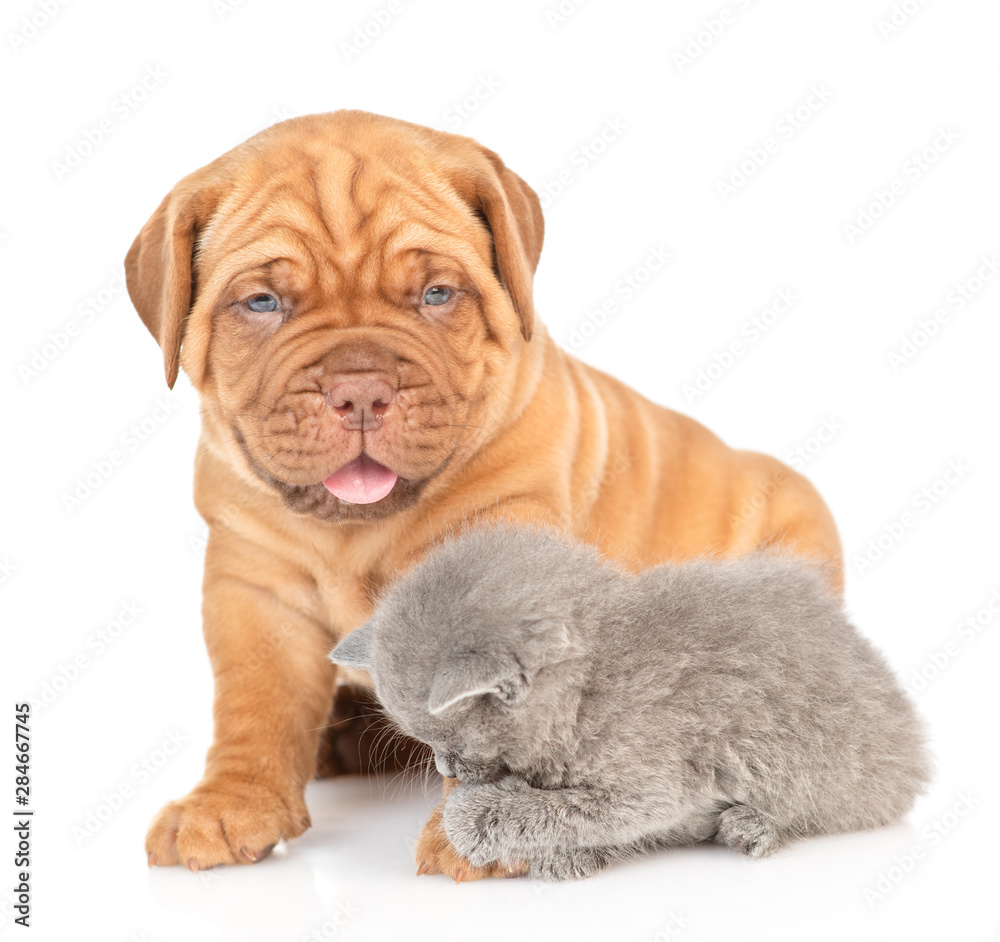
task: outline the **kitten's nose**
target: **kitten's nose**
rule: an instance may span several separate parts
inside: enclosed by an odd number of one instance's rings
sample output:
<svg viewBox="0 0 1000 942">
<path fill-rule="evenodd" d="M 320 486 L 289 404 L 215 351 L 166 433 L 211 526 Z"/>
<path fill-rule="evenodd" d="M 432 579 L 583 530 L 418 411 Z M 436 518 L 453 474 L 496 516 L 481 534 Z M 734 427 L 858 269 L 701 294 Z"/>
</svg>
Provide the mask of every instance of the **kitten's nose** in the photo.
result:
<svg viewBox="0 0 1000 942">
<path fill-rule="evenodd" d="M 438 771 L 442 776 L 449 777 L 454 777 L 454 773 L 449 765 L 447 757 L 439 753 L 435 753 L 435 765 Z"/>
</svg>

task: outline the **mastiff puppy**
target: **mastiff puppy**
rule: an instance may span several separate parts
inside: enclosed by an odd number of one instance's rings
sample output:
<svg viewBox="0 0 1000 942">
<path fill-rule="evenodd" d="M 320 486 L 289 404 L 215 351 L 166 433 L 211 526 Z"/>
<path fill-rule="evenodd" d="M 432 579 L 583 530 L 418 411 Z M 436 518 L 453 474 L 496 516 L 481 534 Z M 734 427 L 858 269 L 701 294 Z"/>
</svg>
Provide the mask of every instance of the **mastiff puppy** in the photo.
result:
<svg viewBox="0 0 1000 942">
<path fill-rule="evenodd" d="M 172 386 L 181 365 L 201 397 L 203 422 L 195 469 L 195 502 L 209 529 L 204 578 L 204 633 L 215 678 L 214 735 L 203 779 L 187 796 L 164 807 L 149 828 L 146 845 L 150 865 L 184 864 L 193 870 L 263 859 L 279 839 L 299 836 L 311 825 L 303 791 L 321 763 L 337 770 L 336 723 L 327 731 L 332 702 L 345 694 L 327 654 L 337 641 L 368 618 L 380 589 L 415 563 L 435 540 L 468 522 L 504 519 L 541 523 L 596 544 L 607 555 L 634 569 L 706 554 L 731 556 L 776 543 L 822 559 L 839 581 L 841 550 L 833 519 L 807 480 L 765 454 L 732 450 L 699 423 L 659 406 L 558 348 L 535 317 L 531 286 L 542 245 L 543 221 L 537 196 L 497 155 L 467 138 L 361 112 L 343 111 L 288 120 L 269 128 L 176 184 L 144 226 L 126 256 L 127 285 L 134 307 L 163 350 L 167 383 Z M 416 846 L 419 869 L 469 880 L 495 872 L 470 866 L 449 847 L 436 812 Z"/>
</svg>

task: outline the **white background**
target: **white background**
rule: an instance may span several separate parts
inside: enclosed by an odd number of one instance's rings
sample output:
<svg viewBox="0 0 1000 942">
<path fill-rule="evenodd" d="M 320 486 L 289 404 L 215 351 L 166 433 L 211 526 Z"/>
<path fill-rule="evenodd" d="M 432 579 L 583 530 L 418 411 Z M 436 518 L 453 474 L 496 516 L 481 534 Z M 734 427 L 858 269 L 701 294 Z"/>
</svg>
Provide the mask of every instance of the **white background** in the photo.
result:
<svg viewBox="0 0 1000 942">
<path fill-rule="evenodd" d="M 364 50 L 345 50 L 383 3 L 69 1 L 47 20 L 41 4 L 14 0 L 1 15 L 4 123 L 0 256 L 6 304 L 0 357 L 3 433 L 0 601 L 3 608 L 3 702 L 53 700 L 33 711 L 33 936 L 11 923 L 12 834 L 0 853 L 0 934 L 12 938 L 299 940 L 303 938 L 592 939 L 997 939 L 998 619 L 998 496 L 997 279 L 976 281 L 984 259 L 1000 259 L 999 7 L 988 0 L 908 0 L 891 33 L 878 25 L 893 15 L 893 0 L 638 3 L 588 0 L 557 22 L 548 3 L 402 0 Z M 210 735 L 210 674 L 199 625 L 201 525 L 189 496 L 199 405 L 185 377 L 168 397 L 159 352 L 121 290 L 121 260 L 140 226 L 176 180 L 283 116 L 356 107 L 478 137 L 543 194 L 564 174 L 563 192 L 546 200 L 547 235 L 536 284 L 538 310 L 562 344 L 609 297 L 621 303 L 579 353 L 661 403 L 691 413 L 731 443 L 788 457 L 796 451 L 838 519 L 848 561 L 847 603 L 859 626 L 883 648 L 908 685 L 934 673 L 914 696 L 930 726 L 938 768 L 933 788 L 898 828 L 798 844 L 755 864 L 719 847 L 698 847 L 634 861 L 581 884 L 546 887 L 522 880 L 463 884 L 415 875 L 410 847 L 438 794 L 438 783 L 326 782 L 309 788 L 313 830 L 260 865 L 202 873 L 146 868 L 142 837 L 153 812 L 197 782 Z M 770 136 L 778 149 L 725 199 L 717 185 Z M 659 246 L 672 258 L 627 300 L 614 287 Z M 75 507 L 65 498 L 116 449 L 125 459 Z M 844 228 L 897 179 L 897 194 L 859 236 Z M 797 300 L 776 319 L 764 312 L 781 288 Z M 744 346 L 727 370 L 712 364 L 735 340 Z M 683 389 L 711 366 L 716 377 L 696 396 Z M 869 566 L 858 562 L 881 535 L 884 555 Z M 13 802 L 13 768 L 8 758 L 2 803 Z M 609 127 L 603 152 L 579 149 Z M 943 310 L 934 338 L 914 333 Z M 118 632 L 123 604 L 142 612 Z M 158 751 L 172 736 L 184 740 L 171 757 Z M 908 337 L 923 345 L 897 364 Z M 753 316 L 772 322 L 754 339 Z M 981 611 L 976 632 L 958 625 Z"/>
</svg>

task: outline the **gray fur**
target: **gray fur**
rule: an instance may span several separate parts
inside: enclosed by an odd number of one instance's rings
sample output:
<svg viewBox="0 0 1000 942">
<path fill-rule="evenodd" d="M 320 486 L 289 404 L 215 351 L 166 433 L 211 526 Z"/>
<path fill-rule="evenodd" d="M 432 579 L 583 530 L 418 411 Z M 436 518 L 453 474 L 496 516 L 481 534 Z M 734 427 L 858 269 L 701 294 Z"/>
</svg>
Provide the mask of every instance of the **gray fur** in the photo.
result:
<svg viewBox="0 0 1000 942">
<path fill-rule="evenodd" d="M 882 656 L 852 627 L 818 571 L 798 558 L 759 554 L 732 561 L 704 560 L 661 566 L 633 577 L 603 562 L 595 550 L 546 531 L 505 526 L 471 531 L 448 543 L 390 589 L 370 621 L 342 641 L 330 658 L 371 672 L 378 698 L 401 730 L 433 747 L 439 770 L 462 780 L 445 801 L 444 825 L 452 844 L 475 865 L 526 860 L 534 876 L 557 880 L 585 876 L 639 850 L 714 839 L 755 858 L 768 855 L 793 838 L 888 825 L 906 813 L 930 776 L 922 725 Z"/>
</svg>

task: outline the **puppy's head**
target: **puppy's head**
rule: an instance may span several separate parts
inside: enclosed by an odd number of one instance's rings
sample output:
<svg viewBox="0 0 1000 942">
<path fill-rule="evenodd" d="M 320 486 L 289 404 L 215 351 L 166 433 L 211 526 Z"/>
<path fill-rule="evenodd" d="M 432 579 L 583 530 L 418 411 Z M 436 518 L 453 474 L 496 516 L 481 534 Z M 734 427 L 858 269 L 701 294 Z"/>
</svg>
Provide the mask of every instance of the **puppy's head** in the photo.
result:
<svg viewBox="0 0 1000 942">
<path fill-rule="evenodd" d="M 207 417 L 245 470 L 276 491 L 290 508 L 326 519 L 375 519 L 413 504 L 426 483 L 490 433 L 490 396 L 508 396 L 504 381 L 533 328 L 532 279 L 541 249 L 543 226 L 538 197 L 496 155 L 468 139 L 357 111 L 294 118 L 266 130 L 178 183 L 143 228 L 125 259 L 129 294 L 142 319 L 162 347 L 168 384 L 173 385 L 181 364 L 202 397 Z"/>
</svg>

